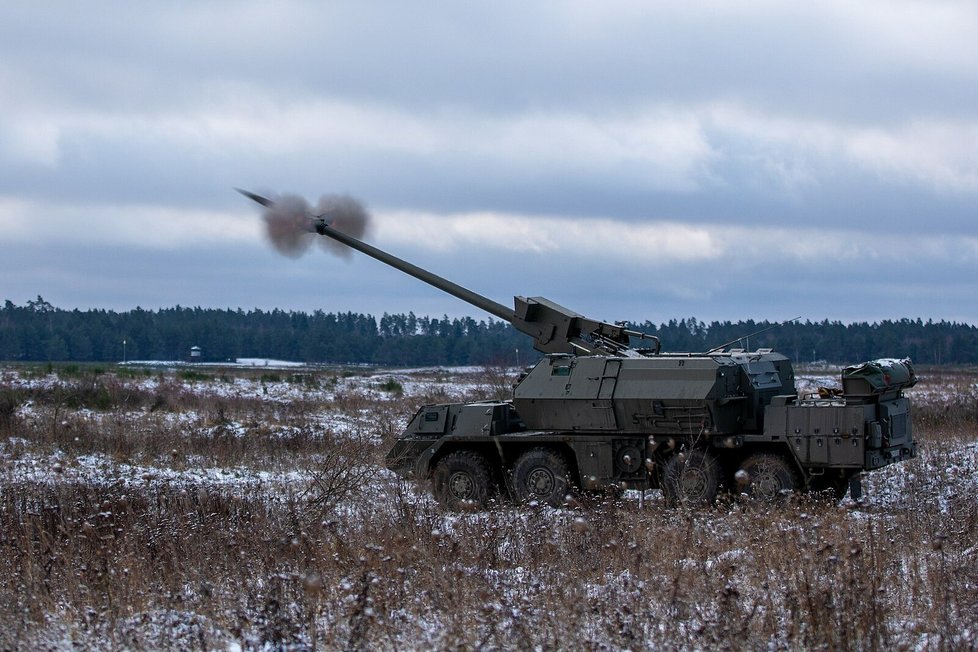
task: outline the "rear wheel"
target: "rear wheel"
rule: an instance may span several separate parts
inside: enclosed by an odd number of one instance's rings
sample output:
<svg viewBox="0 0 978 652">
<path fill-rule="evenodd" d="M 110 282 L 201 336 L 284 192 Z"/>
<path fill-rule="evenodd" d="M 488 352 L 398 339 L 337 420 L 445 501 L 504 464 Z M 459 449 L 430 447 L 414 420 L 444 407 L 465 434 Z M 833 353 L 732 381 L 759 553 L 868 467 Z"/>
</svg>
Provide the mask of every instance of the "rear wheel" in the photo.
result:
<svg viewBox="0 0 978 652">
<path fill-rule="evenodd" d="M 796 470 L 786 458 L 780 455 L 771 453 L 757 453 L 748 457 L 741 465 L 738 475 L 742 481 L 740 492 L 767 502 L 774 502 L 784 500 L 797 491 L 800 485 L 798 474 Z"/>
<path fill-rule="evenodd" d="M 661 487 L 667 503 L 671 506 L 700 506 L 712 504 L 717 497 L 720 475 L 720 467 L 714 455 L 705 449 L 696 448 L 691 450 L 682 451 L 670 457 L 666 462 L 661 483 Z"/>
<path fill-rule="evenodd" d="M 536 501 L 554 506 L 562 505 L 571 488 L 569 468 L 564 458 L 554 450 L 546 448 L 536 448 L 528 451 L 518 458 L 512 470 L 512 487 L 516 500 L 522 502 Z"/>
<path fill-rule="evenodd" d="M 433 475 L 433 492 L 437 500 L 444 506 L 450 509 L 456 509 L 468 505 L 482 507 L 486 505 L 492 486 L 490 468 L 484 456 L 474 451 L 460 450 L 448 454 L 437 463 Z"/>
</svg>

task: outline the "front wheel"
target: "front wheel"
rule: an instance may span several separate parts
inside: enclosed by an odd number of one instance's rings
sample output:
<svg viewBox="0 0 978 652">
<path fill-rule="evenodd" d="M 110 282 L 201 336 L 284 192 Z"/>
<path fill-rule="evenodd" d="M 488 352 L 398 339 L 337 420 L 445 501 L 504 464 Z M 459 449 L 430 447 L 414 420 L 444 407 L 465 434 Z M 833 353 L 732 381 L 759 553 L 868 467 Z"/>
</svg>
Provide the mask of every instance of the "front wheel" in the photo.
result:
<svg viewBox="0 0 978 652">
<path fill-rule="evenodd" d="M 571 487 L 569 469 L 565 459 L 556 451 L 546 448 L 534 448 L 520 456 L 513 467 L 512 474 L 512 487 L 516 500 L 520 502 L 536 501 L 554 506 L 562 506 Z"/>
<path fill-rule="evenodd" d="M 702 506 L 712 504 L 716 499 L 719 487 L 720 467 L 714 455 L 707 449 L 696 448 L 691 450 L 682 451 L 670 457 L 665 464 L 661 485 L 667 504 L 671 506 Z"/>
<path fill-rule="evenodd" d="M 460 450 L 448 454 L 437 463 L 433 475 L 433 493 L 438 502 L 450 509 L 456 509 L 468 505 L 484 507 L 488 500 L 492 486 L 489 466 L 484 456 L 474 451 Z"/>
</svg>

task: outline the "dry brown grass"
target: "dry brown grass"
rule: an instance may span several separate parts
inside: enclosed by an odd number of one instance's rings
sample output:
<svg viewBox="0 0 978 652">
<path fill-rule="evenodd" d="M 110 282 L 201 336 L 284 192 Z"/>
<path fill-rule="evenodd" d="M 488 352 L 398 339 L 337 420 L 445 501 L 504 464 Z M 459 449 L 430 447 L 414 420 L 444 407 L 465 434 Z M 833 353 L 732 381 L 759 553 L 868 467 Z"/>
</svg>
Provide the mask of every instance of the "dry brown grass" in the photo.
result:
<svg viewBox="0 0 978 652">
<path fill-rule="evenodd" d="M 975 500 L 976 434 L 973 375 L 943 393 L 921 394 L 914 417 L 924 448 L 919 458 L 868 477 L 866 506 L 800 499 L 777 508 L 748 503 L 696 511 L 668 510 L 652 496 L 643 510 L 634 499 L 600 501 L 558 510 L 498 506 L 484 513 L 442 514 L 425 495 L 380 469 L 385 445 L 422 400 L 477 392 L 434 381 L 417 392 L 370 392 L 372 378 L 354 386 L 333 382 L 335 393 L 286 403 L 214 396 L 169 379 L 150 393 L 121 378 L 116 396 L 135 396 L 101 411 L 67 406 L 54 390 L 0 389 L 0 536 L 0 648 L 5 649 L 312 649 L 759 649 L 963 649 L 978 642 L 978 512 Z M 98 479 L 75 472 L 89 455 L 157 470 L 134 478 L 111 470 Z M 244 472 L 246 481 L 228 484 L 188 473 L 201 465 Z M 483 391 L 497 392 L 501 381 L 492 378 Z"/>
</svg>

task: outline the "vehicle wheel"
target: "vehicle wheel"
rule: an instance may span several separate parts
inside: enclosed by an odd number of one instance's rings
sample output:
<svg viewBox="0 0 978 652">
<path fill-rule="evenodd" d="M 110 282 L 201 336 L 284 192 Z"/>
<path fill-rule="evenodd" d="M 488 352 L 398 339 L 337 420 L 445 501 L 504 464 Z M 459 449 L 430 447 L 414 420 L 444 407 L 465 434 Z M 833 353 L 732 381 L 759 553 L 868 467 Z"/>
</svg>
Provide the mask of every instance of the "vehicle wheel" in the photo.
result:
<svg viewBox="0 0 978 652">
<path fill-rule="evenodd" d="M 749 456 L 741 465 L 740 472 L 746 475 L 740 492 L 767 502 L 773 502 L 784 500 L 797 490 L 800 485 L 797 472 L 786 458 L 778 454 L 766 453 L 759 453 Z"/>
<path fill-rule="evenodd" d="M 492 486 L 490 468 L 484 456 L 474 451 L 460 450 L 448 454 L 437 463 L 433 475 L 433 492 L 436 499 L 444 506 L 450 509 L 457 509 L 466 505 L 485 507 Z"/>
<path fill-rule="evenodd" d="M 671 506 L 700 506 L 712 504 L 716 499 L 719 487 L 720 467 L 715 457 L 708 450 L 697 448 L 672 455 L 666 462 L 661 483 L 661 487 L 667 503 Z"/>
<path fill-rule="evenodd" d="M 564 458 L 554 450 L 546 448 L 536 448 L 528 451 L 518 458 L 512 470 L 512 490 L 517 501 L 522 502 L 536 501 L 554 506 L 563 505 L 571 487 L 569 468 Z"/>
</svg>

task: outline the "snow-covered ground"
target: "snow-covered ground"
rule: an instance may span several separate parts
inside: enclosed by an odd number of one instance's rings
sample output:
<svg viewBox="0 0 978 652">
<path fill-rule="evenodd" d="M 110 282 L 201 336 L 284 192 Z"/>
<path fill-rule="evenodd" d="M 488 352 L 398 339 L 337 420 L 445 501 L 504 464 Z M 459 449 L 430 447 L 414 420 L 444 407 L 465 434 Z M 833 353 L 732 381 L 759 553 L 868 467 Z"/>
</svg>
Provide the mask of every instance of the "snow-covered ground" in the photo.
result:
<svg viewBox="0 0 978 652">
<path fill-rule="evenodd" d="M 505 508 L 481 514 L 442 514 L 424 489 L 402 483 L 378 464 L 369 485 L 336 507 L 333 528 L 339 538 L 357 541 L 361 510 L 402 509 L 407 531 L 426 539 L 416 542 L 444 551 L 444 573 L 457 578 L 477 577 L 494 592 L 485 607 L 500 628 L 514 632 L 541 613 L 525 596 L 576 589 L 592 608 L 616 612 L 623 600 L 643 609 L 649 591 L 679 580 L 726 575 L 742 603 L 763 611 L 762 593 L 745 570 L 764 566 L 762 540 L 780 537 L 803 544 L 825 547 L 827 529 L 851 532 L 902 527 L 916 513 L 932 550 L 906 552 L 902 562 L 910 567 L 937 549 L 951 567 L 978 568 L 978 548 L 972 543 L 938 548 L 945 537 L 955 538 L 963 496 L 978 496 L 978 433 L 956 433 L 934 441 L 918 429 L 919 457 L 864 475 L 865 500 L 857 504 L 849 500 L 819 516 L 787 508 L 771 517 L 777 532 L 755 533 L 738 529 L 745 518 L 741 508 L 686 514 L 664 510 L 660 492 L 648 491 L 640 499 L 659 522 L 647 529 L 662 550 L 675 537 L 682 554 L 652 575 L 632 566 L 610 566 L 579 585 L 549 586 L 548 581 L 568 582 L 572 569 L 560 568 L 550 577 L 535 574 L 527 552 L 562 545 L 628 548 L 637 544 L 615 538 L 642 530 L 623 528 L 600 509 Z M 258 437 L 371 437 L 377 444 L 379 411 L 394 433 L 403 427 L 418 403 L 428 400 L 458 400 L 487 389 L 484 369 L 444 368 L 315 370 L 306 377 L 302 368 L 257 365 L 222 374 L 217 367 L 201 373 L 166 372 L 104 379 L 147 394 L 185 394 L 233 407 L 217 419 L 211 407 L 153 410 L 151 405 L 108 411 L 86 408 L 56 410 L 28 399 L 13 412 L 25 433 L 41 434 L 37 441 L 17 434 L 0 440 L 0 492 L 27 487 L 90 487 L 149 495 L 215 493 L 283 503 L 310 490 L 315 453 L 301 465 L 249 459 L 231 464 L 216 463 L 207 456 L 167 450 L 148 456 L 138 452 L 99 452 L 51 443 L 47 430 L 144 435 L 144 430 L 163 432 L 167 437 L 242 442 Z M 115 648 L 120 640 L 144 641 L 142 646 L 193 649 L 205 638 L 220 649 L 268 648 L 256 626 L 237 636 L 227 622 L 199 609 L 180 609 L 164 599 L 165 605 L 135 614 L 111 629 Z M 916 405 L 941 412 L 948 406 L 978 409 L 978 387 L 971 376 L 926 379 L 907 392 Z M 914 648 L 974 646 L 977 624 L 967 613 L 959 615 L 958 639 L 929 638 L 928 625 L 894 614 L 892 644 Z M 98 645 L 98 628 L 83 631 L 63 607 L 50 612 L 45 644 L 53 650 Z M 661 635 L 694 637 L 709 618 L 724 616 L 716 610 L 720 596 L 710 596 L 671 615 L 672 623 Z M 431 609 L 415 638 L 392 640 L 399 648 L 418 649 L 441 642 L 457 616 Z M 74 379 L 1 370 L 0 384 L 15 391 L 54 392 Z M 354 613 L 368 583 L 353 570 L 341 571 L 331 593 L 342 597 L 336 613 Z M 452 550 L 473 547 L 472 538 L 497 539 L 496 564 L 474 564 Z M 803 373 L 796 378 L 800 394 L 840 385 L 837 373 Z M 390 559 L 410 596 L 411 580 L 428 562 L 422 557 L 415 562 Z M 599 622 L 590 622 L 588 637 L 599 647 L 626 647 Z M 787 600 L 786 578 L 772 572 L 770 594 Z M 640 500 L 638 492 L 626 492 L 620 510 L 634 517 Z M 363 560 L 390 553 L 371 542 L 352 556 Z M 801 641 L 786 632 L 768 642 L 777 648 Z M 327 633 L 336 624 L 323 612 L 320 629 Z M 408 621 L 416 617 L 409 604 L 399 607 Z M 708 543 L 713 551 L 705 556 L 697 550 Z M 277 578 L 257 578 L 259 588 Z M 385 615 L 396 622 L 397 608 Z M 649 635 L 652 623 L 639 626 Z M 289 410 L 301 404 L 300 416 Z"/>
<path fill-rule="evenodd" d="M 155 368 L 151 373 L 118 379 L 110 374 L 101 377 L 106 383 L 121 382 L 132 391 L 154 394 L 186 394 L 231 405 L 237 400 L 265 406 L 265 420 L 258 422 L 232 415 L 215 422 L 214 414 L 193 408 L 154 411 L 152 407 L 114 409 L 109 413 L 82 407 L 53 414 L 49 405 L 39 406 L 30 398 L 17 407 L 15 417 L 29 430 L 52 427 L 99 430 L 123 422 L 131 424 L 134 438 L 140 429 L 175 431 L 187 436 L 248 438 L 258 431 L 285 439 L 298 434 L 287 409 L 299 404 L 307 406 L 302 415 L 302 427 L 317 437 L 363 437 L 375 430 L 377 405 L 398 402 L 390 427 L 399 432 L 413 414 L 414 407 L 433 396 L 438 400 L 462 400 L 485 388 L 480 367 L 437 367 L 389 369 L 351 367 L 303 376 L 292 372 L 306 367 L 289 363 L 273 374 L 221 373 L 183 375 L 179 370 L 162 373 Z M 8 482 L 117 484 L 139 486 L 211 486 L 246 490 L 257 487 L 288 493 L 304 490 L 311 473 L 284 468 L 274 470 L 221 466 L 175 454 L 137 463 L 100 453 L 74 454 L 59 449 L 49 450 L 19 436 L 0 441 L 0 460 Z M 53 373 L 38 375 L 0 369 L 0 382 L 13 390 L 59 392 L 81 381 Z M 377 477 L 393 476 L 385 469 L 377 468 Z M 261 371 L 277 369 L 274 364 L 260 365 Z M 169 364 L 152 360 L 153 365 Z M 244 365 L 234 371 L 245 372 Z M 194 364 L 195 371 L 205 368 Z"/>
</svg>

